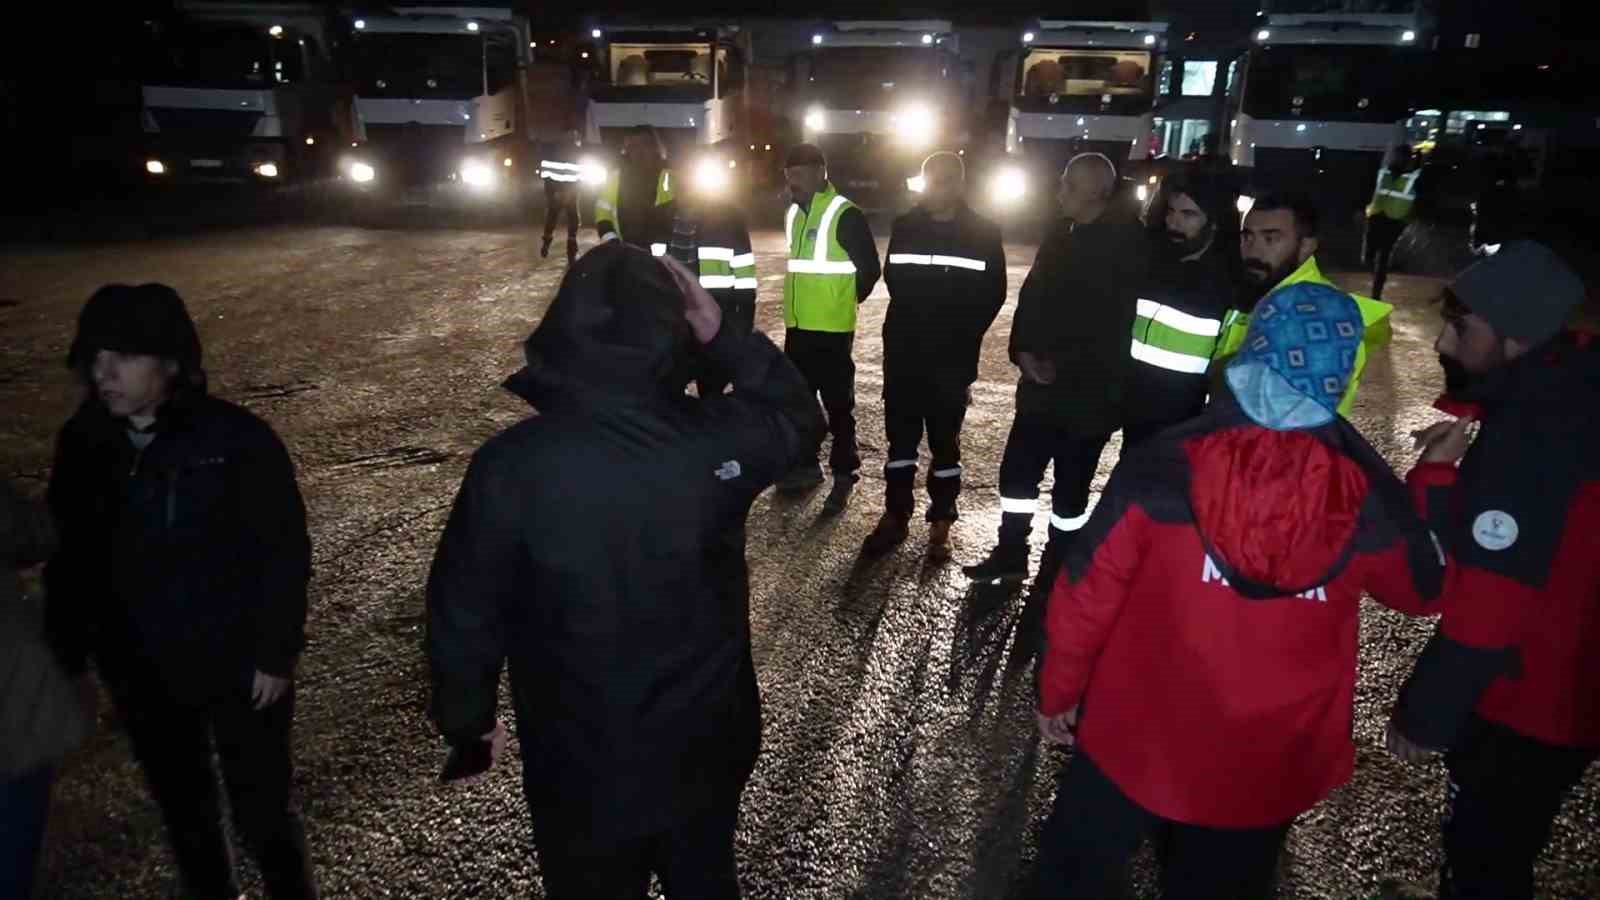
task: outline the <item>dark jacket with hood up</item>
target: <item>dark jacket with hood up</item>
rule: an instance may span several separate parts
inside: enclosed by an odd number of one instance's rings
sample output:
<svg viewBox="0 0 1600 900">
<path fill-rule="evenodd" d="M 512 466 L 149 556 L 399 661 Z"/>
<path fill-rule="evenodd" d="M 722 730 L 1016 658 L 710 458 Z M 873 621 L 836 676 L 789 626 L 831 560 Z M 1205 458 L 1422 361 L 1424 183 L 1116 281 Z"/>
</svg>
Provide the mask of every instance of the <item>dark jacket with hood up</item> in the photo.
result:
<svg viewBox="0 0 1600 900">
<path fill-rule="evenodd" d="M 700 399 L 683 395 L 681 349 L 682 300 L 660 264 L 642 250 L 614 242 L 592 250 L 570 271 L 545 319 L 526 343 L 527 366 L 506 384 L 540 413 L 488 440 L 470 463 L 435 557 L 428 585 L 428 638 L 435 722 L 451 743 L 473 742 L 494 726 L 500 670 L 509 663 L 526 790 L 537 827 L 601 842 L 661 833 L 708 805 L 737 795 L 753 766 L 759 745 L 760 710 L 750 642 L 744 520 L 754 499 L 811 448 L 822 421 L 816 400 L 797 370 L 765 336 L 724 327 L 703 351 L 733 375 L 733 392 Z"/>
<path fill-rule="evenodd" d="M 1341 417 L 1312 430 L 1278 431 L 1255 425 L 1225 389 L 1200 416 L 1159 434 L 1124 455 L 1090 520 L 1072 547 L 1050 600 L 1040 711 L 1052 716 L 1081 705 L 1077 745 L 1138 805 L 1166 819 L 1212 827 L 1245 828 L 1279 825 L 1306 811 L 1351 776 L 1355 757 L 1351 734 L 1362 592 L 1410 615 L 1429 612 L 1444 572 L 1434 542 L 1411 506 L 1406 490 L 1366 441 Z"/>
</svg>

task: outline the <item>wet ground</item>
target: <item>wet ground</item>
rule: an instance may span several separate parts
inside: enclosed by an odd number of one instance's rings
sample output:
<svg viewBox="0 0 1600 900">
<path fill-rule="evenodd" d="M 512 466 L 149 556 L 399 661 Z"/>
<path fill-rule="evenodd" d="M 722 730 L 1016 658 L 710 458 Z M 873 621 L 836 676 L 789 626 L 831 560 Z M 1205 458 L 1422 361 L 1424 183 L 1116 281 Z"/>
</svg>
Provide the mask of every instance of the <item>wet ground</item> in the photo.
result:
<svg viewBox="0 0 1600 900">
<path fill-rule="evenodd" d="M 186 297 L 203 335 L 214 390 L 268 418 L 293 449 L 310 512 L 315 558 L 309 645 L 300 668 L 297 783 L 325 893 L 329 897 L 541 897 L 514 759 L 473 785 L 441 787 L 435 779 L 444 754 L 425 717 L 425 666 L 419 649 L 423 578 L 459 478 L 474 447 L 529 411 L 496 385 L 519 364 L 519 342 L 541 317 L 563 268 L 559 259 L 540 260 L 529 228 L 437 228 L 424 221 L 392 229 L 287 224 L 128 238 L 106 243 L 83 236 L 0 251 L 0 471 L 42 490 L 54 432 L 79 398 L 61 363 L 79 304 L 103 282 L 168 281 Z M 855 351 L 866 479 L 846 516 L 821 518 L 821 495 L 793 502 L 765 495 L 752 510 L 750 533 L 755 658 L 765 699 L 765 750 L 745 797 L 738 841 L 743 887 L 750 898 L 999 898 L 1026 869 L 1065 754 L 1039 742 L 1031 709 L 1039 595 L 970 588 L 956 566 L 984 554 L 999 518 L 995 479 L 1011 412 L 1015 373 L 1004 353 L 1015 296 L 1035 248 L 1008 246 L 1012 300 L 989 335 L 965 435 L 967 486 L 954 564 L 926 565 L 920 525 L 900 552 L 865 566 L 856 552 L 880 511 L 882 289 L 866 304 Z M 1283 896 L 1348 898 L 1370 895 L 1384 875 L 1431 882 L 1439 860 L 1440 765 L 1405 766 L 1383 752 L 1380 732 L 1397 686 L 1430 628 L 1369 605 L 1363 624 L 1355 781 L 1299 820 L 1282 860 Z M 47 898 L 166 897 L 176 881 L 159 822 L 121 738 L 104 715 L 100 731 L 59 784 L 46 862 Z M 1400 304 L 1393 347 L 1373 360 L 1353 420 L 1397 467 L 1411 461 L 1407 432 L 1436 418 L 1427 406 L 1439 384 L 1428 300 L 1438 282 L 1401 275 L 1390 290 Z M 1569 801 L 1539 868 L 1540 897 L 1594 896 L 1600 857 L 1600 769 Z M 759 327 L 781 336 L 782 235 L 769 229 L 756 236 L 762 287 Z M 1144 859 L 1132 879 L 1138 893 L 1152 892 Z M 1112 442 L 1096 485 L 1103 485 L 1119 447 Z"/>
</svg>

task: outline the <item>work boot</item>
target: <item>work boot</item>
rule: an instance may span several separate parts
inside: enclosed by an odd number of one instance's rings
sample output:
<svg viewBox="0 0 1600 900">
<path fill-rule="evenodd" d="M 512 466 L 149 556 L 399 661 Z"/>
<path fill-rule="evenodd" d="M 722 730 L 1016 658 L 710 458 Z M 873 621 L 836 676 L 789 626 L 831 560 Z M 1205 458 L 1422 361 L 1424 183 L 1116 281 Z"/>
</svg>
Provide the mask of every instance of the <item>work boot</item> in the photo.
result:
<svg viewBox="0 0 1600 900">
<path fill-rule="evenodd" d="M 568 242 L 566 249 L 567 263 L 569 267 L 574 264 L 578 255 L 578 248 L 576 242 Z"/>
<path fill-rule="evenodd" d="M 548 258 L 550 248 L 554 239 L 550 236 L 545 236 L 542 240 L 540 251 L 541 258 Z"/>
<path fill-rule="evenodd" d="M 952 554 L 950 539 L 950 534 L 953 523 L 949 520 L 930 522 L 927 555 L 930 562 L 940 564 L 950 561 Z"/>
<path fill-rule="evenodd" d="M 963 567 L 963 572 L 972 580 L 978 582 L 1022 582 L 1028 575 L 1028 548 L 1026 544 L 1014 544 L 1000 543 L 985 560 L 979 563 Z"/>
<path fill-rule="evenodd" d="M 824 481 L 824 477 L 820 464 L 813 460 L 802 463 L 789 471 L 778 483 L 779 492 L 790 494 L 803 493 L 814 489 Z"/>
<path fill-rule="evenodd" d="M 876 557 L 887 553 L 906 540 L 909 534 L 908 520 L 890 512 L 885 512 L 874 529 L 865 540 L 862 551 L 865 556 Z"/>
<path fill-rule="evenodd" d="M 854 475 L 835 476 L 833 485 L 823 505 L 823 510 L 825 514 L 833 515 L 841 513 L 847 508 L 854 489 L 856 479 Z"/>
</svg>

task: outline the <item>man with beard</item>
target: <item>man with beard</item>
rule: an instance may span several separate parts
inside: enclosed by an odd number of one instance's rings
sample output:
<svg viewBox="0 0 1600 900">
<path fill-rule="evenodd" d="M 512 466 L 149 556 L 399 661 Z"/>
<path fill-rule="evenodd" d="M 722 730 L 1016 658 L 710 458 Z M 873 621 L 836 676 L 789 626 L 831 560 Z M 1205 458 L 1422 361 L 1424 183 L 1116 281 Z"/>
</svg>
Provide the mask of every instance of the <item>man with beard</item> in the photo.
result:
<svg viewBox="0 0 1600 900">
<path fill-rule="evenodd" d="M 1280 287 L 1298 283 L 1313 283 L 1334 286 L 1322 273 L 1315 257 L 1319 245 L 1317 212 L 1311 198 L 1301 194 L 1276 194 L 1257 199 L 1244 219 L 1239 237 L 1244 281 L 1237 308 L 1227 311 L 1211 371 L 1220 374 L 1226 362 L 1242 348 L 1250 323 L 1250 314 L 1259 300 Z M 1364 296 L 1352 294 L 1361 312 L 1365 331 L 1352 375 L 1338 409 L 1339 414 L 1349 416 L 1360 380 L 1371 352 L 1386 345 L 1392 338 L 1391 305 Z"/>
<path fill-rule="evenodd" d="M 1227 256 L 1231 234 L 1237 228 L 1236 193 L 1214 172 L 1197 169 L 1175 175 L 1166 184 L 1165 228 L 1151 254 L 1148 281 L 1139 293 L 1130 352 L 1135 363 L 1130 373 L 1123 427 L 1124 448 L 1134 445 L 1162 429 L 1197 415 L 1204 405 L 1209 385 L 1208 372 L 1231 295 L 1231 275 Z"/>
</svg>

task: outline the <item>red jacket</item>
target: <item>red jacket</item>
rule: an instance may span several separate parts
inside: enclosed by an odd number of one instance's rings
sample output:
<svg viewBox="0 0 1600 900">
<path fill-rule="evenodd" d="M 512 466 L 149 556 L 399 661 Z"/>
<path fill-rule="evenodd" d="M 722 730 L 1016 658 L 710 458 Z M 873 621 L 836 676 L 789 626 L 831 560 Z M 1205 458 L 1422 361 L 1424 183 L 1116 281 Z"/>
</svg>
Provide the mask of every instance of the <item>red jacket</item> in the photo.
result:
<svg viewBox="0 0 1600 900">
<path fill-rule="evenodd" d="M 1435 748 L 1451 747 L 1472 713 L 1546 743 L 1571 747 L 1600 747 L 1600 422 L 1600 348 L 1586 336 L 1570 335 L 1467 386 L 1438 405 L 1455 415 L 1470 413 L 1481 421 L 1479 434 L 1461 465 L 1421 464 L 1408 475 L 1408 482 L 1452 560 L 1445 588 L 1446 614 L 1402 693 L 1397 720 L 1410 739 Z"/>
<path fill-rule="evenodd" d="M 1411 507 L 1403 486 L 1366 442 L 1342 419 L 1314 431 L 1273 431 L 1253 425 L 1225 395 L 1199 418 L 1147 442 L 1120 463 L 1098 507 L 1070 553 L 1049 605 L 1040 712 L 1054 716 L 1081 704 L 1079 747 L 1138 805 L 1166 819 L 1213 827 L 1260 827 L 1289 822 L 1348 779 L 1353 769 L 1352 727 L 1361 593 L 1409 614 L 1427 613 L 1443 576 L 1438 548 Z"/>
</svg>

